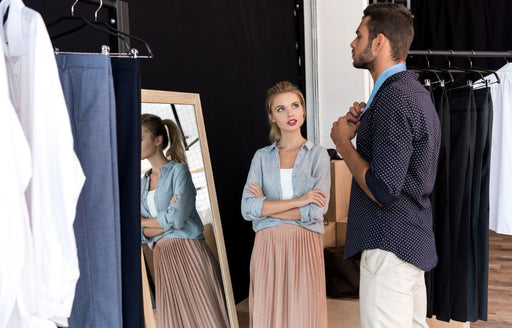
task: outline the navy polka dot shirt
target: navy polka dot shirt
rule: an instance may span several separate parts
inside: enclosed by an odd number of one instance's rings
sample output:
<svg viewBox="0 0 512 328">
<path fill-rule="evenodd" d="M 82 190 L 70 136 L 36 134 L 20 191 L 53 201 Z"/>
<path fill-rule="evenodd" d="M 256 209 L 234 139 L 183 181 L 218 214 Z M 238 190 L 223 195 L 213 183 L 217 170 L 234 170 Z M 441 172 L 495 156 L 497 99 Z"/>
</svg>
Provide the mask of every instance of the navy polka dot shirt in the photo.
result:
<svg viewBox="0 0 512 328">
<path fill-rule="evenodd" d="M 425 271 L 432 269 L 437 263 L 437 259 L 432 224 L 432 211 L 429 197 L 434 187 L 441 134 L 439 120 L 430 95 L 418 81 L 416 72 L 403 71 L 390 76 L 379 89 L 372 103 L 362 116 L 357 136 L 357 151 L 371 166 L 366 175 L 366 183 L 381 206 L 370 199 L 354 180 L 352 184 L 345 251 L 345 258 L 359 257 L 363 250 L 379 248 L 391 252 L 404 261 L 412 264 Z"/>
</svg>

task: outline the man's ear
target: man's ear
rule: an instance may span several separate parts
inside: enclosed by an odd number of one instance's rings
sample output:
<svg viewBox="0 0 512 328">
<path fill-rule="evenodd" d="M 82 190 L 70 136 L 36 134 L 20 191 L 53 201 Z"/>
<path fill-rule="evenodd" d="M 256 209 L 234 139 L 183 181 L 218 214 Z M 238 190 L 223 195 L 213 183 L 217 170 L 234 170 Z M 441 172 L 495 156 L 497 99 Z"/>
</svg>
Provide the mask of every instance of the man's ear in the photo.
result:
<svg viewBox="0 0 512 328">
<path fill-rule="evenodd" d="M 381 33 L 380 33 L 374 38 L 373 43 L 373 49 L 377 50 L 375 51 L 380 51 L 385 45 L 388 41 L 388 39 Z"/>
</svg>

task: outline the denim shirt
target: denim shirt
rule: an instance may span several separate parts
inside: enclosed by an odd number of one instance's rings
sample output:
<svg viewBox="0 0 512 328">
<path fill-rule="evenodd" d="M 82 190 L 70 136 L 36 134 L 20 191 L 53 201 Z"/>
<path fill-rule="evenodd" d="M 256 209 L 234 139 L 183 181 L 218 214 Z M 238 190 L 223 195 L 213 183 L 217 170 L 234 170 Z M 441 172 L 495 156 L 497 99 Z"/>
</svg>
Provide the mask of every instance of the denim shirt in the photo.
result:
<svg viewBox="0 0 512 328">
<path fill-rule="evenodd" d="M 293 167 L 292 180 L 294 194 L 292 198 L 299 198 L 312 189 L 320 189 L 327 194 L 326 205 L 322 207 L 312 203 L 300 208 L 301 219 L 296 221 L 285 220 L 269 217 L 262 217 L 261 213 L 264 200 L 282 200 L 282 194 L 280 180 L 280 161 L 279 152 L 275 142 L 271 145 L 258 150 L 253 157 L 247 180 L 244 187 L 241 206 L 242 214 L 245 220 L 252 221 L 254 231 L 283 224 L 292 224 L 299 225 L 318 233 L 324 233 L 323 216 L 327 211 L 330 191 L 330 161 L 327 151 L 321 146 L 307 141 L 298 153 Z M 264 196 L 258 198 L 247 191 L 248 184 L 254 182 L 261 186 Z"/>
<path fill-rule="evenodd" d="M 169 163 L 162 167 L 159 177 L 154 196 L 155 206 L 158 212 L 157 217 L 158 222 L 164 231 L 164 233 L 151 238 L 146 237 L 142 232 L 142 242 L 152 244 L 162 238 L 204 239 L 203 232 L 203 225 L 195 207 L 196 197 L 196 190 L 190 173 L 186 165 L 171 160 Z M 146 218 L 151 218 L 147 200 L 150 178 L 150 169 L 141 179 L 141 215 Z M 177 200 L 174 204 L 169 205 L 171 199 L 174 195 L 178 196 Z"/>
</svg>

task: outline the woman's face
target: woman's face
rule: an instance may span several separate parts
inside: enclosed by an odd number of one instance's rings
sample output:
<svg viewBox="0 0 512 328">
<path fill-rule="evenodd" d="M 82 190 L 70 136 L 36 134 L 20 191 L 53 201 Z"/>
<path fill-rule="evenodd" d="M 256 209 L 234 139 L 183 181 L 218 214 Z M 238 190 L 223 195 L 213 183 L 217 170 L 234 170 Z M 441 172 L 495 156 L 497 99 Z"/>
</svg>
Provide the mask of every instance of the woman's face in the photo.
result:
<svg viewBox="0 0 512 328">
<path fill-rule="evenodd" d="M 269 115 L 269 119 L 277 124 L 281 131 L 281 133 L 292 132 L 300 128 L 304 122 L 305 109 L 301 103 L 299 96 L 293 92 L 287 92 L 276 95 L 271 102 L 271 112 Z"/>
<path fill-rule="evenodd" d="M 153 139 L 148 129 L 143 126 L 142 125 L 141 134 L 141 160 L 147 159 L 151 157 L 158 152 L 158 148 L 157 146 L 156 139 Z"/>
</svg>

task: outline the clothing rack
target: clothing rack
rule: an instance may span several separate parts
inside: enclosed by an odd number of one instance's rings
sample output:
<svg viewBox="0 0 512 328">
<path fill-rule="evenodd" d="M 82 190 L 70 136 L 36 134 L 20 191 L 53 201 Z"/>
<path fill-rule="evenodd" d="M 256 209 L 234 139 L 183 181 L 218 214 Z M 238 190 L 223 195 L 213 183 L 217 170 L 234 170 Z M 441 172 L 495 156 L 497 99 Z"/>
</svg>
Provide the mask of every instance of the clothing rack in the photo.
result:
<svg viewBox="0 0 512 328">
<path fill-rule="evenodd" d="M 442 50 L 410 50 L 408 54 L 410 56 L 438 56 L 459 57 L 512 57 L 512 51 L 464 51 Z"/>
<path fill-rule="evenodd" d="M 486 80 L 482 74 L 485 73 L 492 73 L 496 78 L 495 83 L 500 83 L 499 77 L 494 70 L 484 70 L 474 67 L 470 58 L 503 58 L 508 62 L 510 61 L 506 58 L 512 57 L 512 51 L 465 51 L 443 50 L 409 50 L 408 55 L 411 59 L 415 56 L 424 56 L 427 61 L 427 69 L 435 74 L 438 79 L 436 82 L 432 82 L 428 79 L 425 80 L 425 85 L 430 85 L 436 83 L 440 83 L 444 86 L 445 81 L 440 78 L 438 74 L 439 73 L 447 72 L 450 76 L 450 82 L 454 81 L 452 73 L 466 73 L 472 71 L 481 75 L 482 80 Z M 429 56 L 445 56 L 446 58 L 451 57 L 464 57 L 468 59 L 470 67 L 461 69 L 456 67 L 452 67 L 448 58 L 448 68 L 444 68 L 442 69 L 430 66 Z M 424 71 L 424 69 L 419 69 L 419 71 Z M 413 68 L 411 69 L 415 70 L 418 68 Z M 473 84 L 469 80 L 468 83 Z"/>
</svg>

